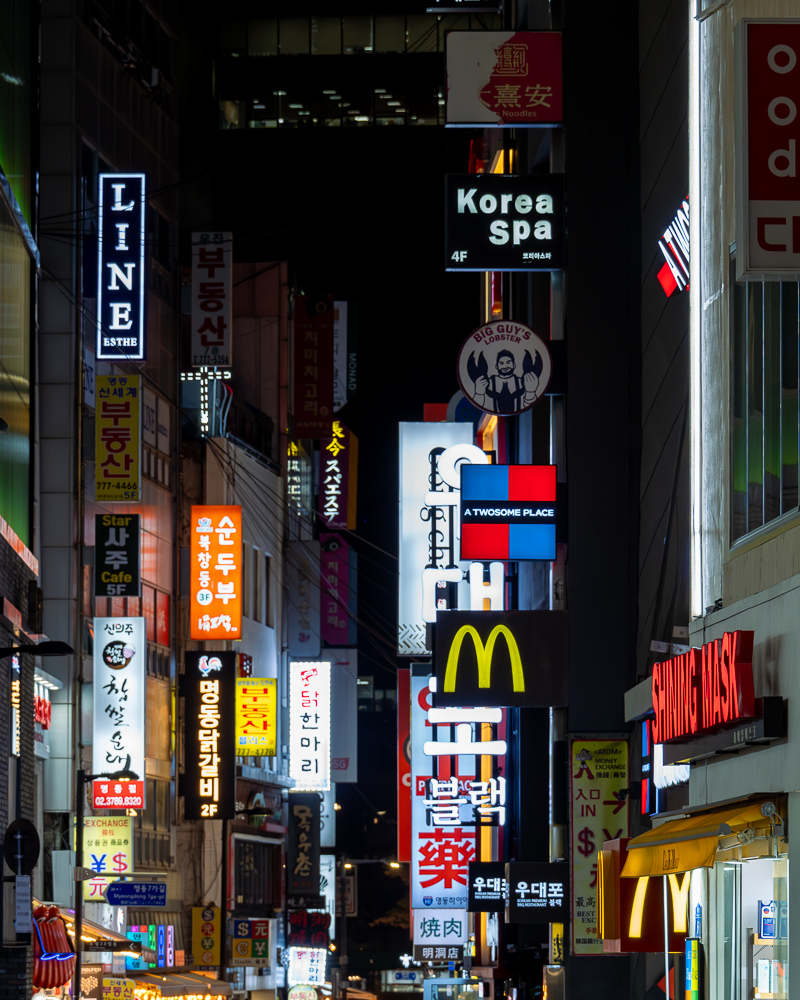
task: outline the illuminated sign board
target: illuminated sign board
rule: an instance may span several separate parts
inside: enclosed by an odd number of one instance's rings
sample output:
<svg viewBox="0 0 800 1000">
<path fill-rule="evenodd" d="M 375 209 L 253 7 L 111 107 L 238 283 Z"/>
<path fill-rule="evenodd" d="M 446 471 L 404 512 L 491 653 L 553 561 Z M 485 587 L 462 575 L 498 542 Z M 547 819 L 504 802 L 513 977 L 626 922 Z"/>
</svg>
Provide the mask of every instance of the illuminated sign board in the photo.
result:
<svg viewBox="0 0 800 1000">
<path fill-rule="evenodd" d="M 304 948 L 292 947 L 288 949 L 289 955 L 289 965 L 287 975 L 287 985 L 291 987 L 300 984 L 314 986 L 324 986 L 326 979 L 326 968 L 327 948 Z"/>
<path fill-rule="evenodd" d="M 320 892 L 320 799 L 318 794 L 308 792 L 304 793 L 290 792 L 288 804 L 288 826 L 287 893 L 291 896 L 318 896 Z"/>
<path fill-rule="evenodd" d="M 236 677 L 236 720 L 235 743 L 237 756 L 274 756 L 277 751 L 277 679 L 271 678 Z"/>
<path fill-rule="evenodd" d="M 463 959 L 463 950 L 467 937 L 468 930 L 467 909 L 438 909 L 434 911 L 423 909 L 412 910 L 414 960 L 442 960 L 459 961 Z"/>
<path fill-rule="evenodd" d="M 566 862 L 556 863 L 511 862 L 506 864 L 506 880 L 508 884 L 508 900 L 505 909 L 507 923 L 541 923 L 564 922 L 569 919 L 569 866 Z"/>
<path fill-rule="evenodd" d="M 108 885 L 119 880 L 120 876 L 134 873 L 134 856 L 132 818 L 125 816 L 92 816 L 84 818 L 83 843 L 84 865 L 91 870 L 93 877 L 83 882 L 84 899 L 103 902 Z"/>
<path fill-rule="evenodd" d="M 667 297 L 671 296 L 673 292 L 687 290 L 690 276 L 689 265 L 690 259 L 689 218 L 689 200 L 684 200 L 674 219 L 667 228 L 658 244 L 666 262 L 659 271 L 657 276 Z"/>
<path fill-rule="evenodd" d="M 672 659 L 654 665 L 651 684 L 653 709 L 652 736 L 654 744 L 696 736 L 740 719 L 755 717 L 756 712 L 752 668 L 754 631 L 736 631 Z"/>
<path fill-rule="evenodd" d="M 328 661 L 313 662 L 290 662 L 289 723 L 290 733 L 289 776 L 295 779 L 295 789 L 305 791 L 327 791 L 330 787 L 331 762 L 330 747 L 331 719 L 331 666 Z"/>
<path fill-rule="evenodd" d="M 141 442 L 140 409 L 141 400 L 140 375 L 97 375 L 96 380 L 95 464 L 95 499 L 98 503 L 121 502 L 138 502 L 141 498 Z"/>
<path fill-rule="evenodd" d="M 136 514 L 97 514 L 95 518 L 95 540 L 94 595 L 101 597 L 140 597 L 140 516 Z"/>
<path fill-rule="evenodd" d="M 568 698 L 568 613 L 547 611 L 473 612 L 441 612 L 437 615 L 434 657 L 437 682 L 435 707 L 482 706 L 565 706 Z"/>
<path fill-rule="evenodd" d="M 270 966 L 270 920 L 261 918 L 250 918 L 233 920 L 232 957 L 233 966 L 266 967 Z"/>
<path fill-rule="evenodd" d="M 298 439 L 329 438 L 333 414 L 334 392 L 333 330 L 334 318 L 333 300 L 331 296 L 306 296 L 296 295 L 294 299 L 293 378 L 293 436 Z"/>
<path fill-rule="evenodd" d="M 232 363 L 232 296 L 231 283 L 233 262 L 232 257 L 232 234 L 227 232 L 192 233 L 192 299 L 191 322 L 191 366 L 230 367 Z"/>
<path fill-rule="evenodd" d="M 93 669 L 93 771 L 100 773 L 113 773 L 128 766 L 144 783 L 145 771 L 146 701 L 146 675 L 147 653 L 145 629 L 147 623 L 143 617 L 114 617 L 110 618 L 94 618 Z"/>
<path fill-rule="evenodd" d="M 742 18 L 734 28 L 735 78 L 735 108 L 736 252 L 736 280 L 797 281 L 800 277 L 800 178 L 797 167 L 798 120 L 797 109 L 800 104 L 800 20 L 775 18 L 756 20 Z"/>
<path fill-rule="evenodd" d="M 503 861 L 491 862 L 469 862 L 469 887 L 467 908 L 469 912 L 505 912 L 505 901 L 508 891 L 508 883 L 506 879 L 506 865 Z"/>
<path fill-rule="evenodd" d="M 358 464 L 358 438 L 338 420 L 333 420 L 331 438 L 320 442 L 320 455 L 319 514 L 326 528 L 343 528 L 354 530 L 356 525 L 357 472 Z"/>
<path fill-rule="evenodd" d="M 506 127 L 546 127 L 564 120 L 562 102 L 562 49 L 560 32 L 507 31 L 450 31 L 446 37 L 447 99 L 446 125 L 450 127 L 469 127 L 487 125 Z"/>
<path fill-rule="evenodd" d="M 145 309 L 145 174 L 100 174 L 98 202 L 98 275 L 97 306 L 98 328 L 96 356 L 98 360 L 126 361 L 144 359 Z"/>
<path fill-rule="evenodd" d="M 556 557 L 556 466 L 507 465 L 466 465 L 461 471 L 461 559 L 543 560 L 552 562 Z"/>
<path fill-rule="evenodd" d="M 204 640 L 241 638 L 242 601 L 242 515 L 240 506 L 225 505 L 221 506 L 192 506 L 191 518 L 190 638 Z"/>
<path fill-rule="evenodd" d="M 181 790 L 185 798 L 185 819 L 233 819 L 235 815 L 235 759 L 238 752 L 235 743 L 236 653 L 231 651 L 205 652 L 188 650 L 185 654 L 185 671 L 181 678 L 181 692 L 185 699 L 185 769 Z"/>
<path fill-rule="evenodd" d="M 565 268 L 565 200 L 563 175 L 553 174 L 516 176 L 507 174 L 447 174 L 445 194 L 445 269 L 452 271 L 556 271 Z"/>
</svg>

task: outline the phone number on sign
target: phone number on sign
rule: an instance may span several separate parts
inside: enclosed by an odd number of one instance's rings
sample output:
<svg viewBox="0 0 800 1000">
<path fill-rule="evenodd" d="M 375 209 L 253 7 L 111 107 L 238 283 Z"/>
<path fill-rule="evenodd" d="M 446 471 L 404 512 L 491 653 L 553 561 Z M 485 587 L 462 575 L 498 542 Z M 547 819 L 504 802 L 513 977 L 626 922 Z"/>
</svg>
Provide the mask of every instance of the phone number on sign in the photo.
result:
<svg viewBox="0 0 800 1000">
<path fill-rule="evenodd" d="M 130 796 L 96 795 L 94 798 L 94 808 L 111 808 L 120 807 L 143 808 L 142 796 Z"/>
</svg>

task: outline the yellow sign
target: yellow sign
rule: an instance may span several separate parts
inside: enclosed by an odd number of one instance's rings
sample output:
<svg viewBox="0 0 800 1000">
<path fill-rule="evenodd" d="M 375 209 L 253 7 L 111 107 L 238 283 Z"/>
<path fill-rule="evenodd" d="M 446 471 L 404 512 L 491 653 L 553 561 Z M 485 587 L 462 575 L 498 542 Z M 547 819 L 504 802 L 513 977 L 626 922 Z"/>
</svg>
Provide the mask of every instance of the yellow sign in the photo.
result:
<svg viewBox="0 0 800 1000">
<path fill-rule="evenodd" d="M 135 995 L 134 991 L 136 984 L 135 980 L 115 977 L 103 977 L 102 982 L 102 1000 L 134 1000 Z"/>
<path fill-rule="evenodd" d="M 603 955 L 603 940 L 597 937 L 600 854 L 604 841 L 628 836 L 628 745 L 626 740 L 593 740 L 573 739 L 571 744 L 572 872 L 572 955 Z"/>
<path fill-rule="evenodd" d="M 454 692 L 460 652 L 463 641 L 467 635 L 471 636 L 475 649 L 478 671 L 478 688 L 491 688 L 491 665 L 494 646 L 501 634 L 505 640 L 509 651 L 512 673 L 513 691 L 525 692 L 524 675 L 520 653 L 515 637 L 506 625 L 497 625 L 492 629 L 485 647 L 476 628 L 470 625 L 465 625 L 458 630 L 451 645 L 446 666 L 444 685 L 444 692 Z"/>
<path fill-rule="evenodd" d="M 220 966 L 220 961 L 222 922 L 222 910 L 214 907 L 192 907 L 192 950 L 195 966 Z"/>
<path fill-rule="evenodd" d="M 118 375 L 97 375 L 95 381 L 96 387 L 95 484 L 95 498 L 97 502 L 139 502 L 141 498 L 141 461 L 140 376 Z"/>
<path fill-rule="evenodd" d="M 115 816 L 104 817 L 98 816 L 84 818 L 83 843 L 83 864 L 93 872 L 93 878 L 83 882 L 85 900 L 104 902 L 107 885 L 123 876 L 134 873 L 134 856 L 132 822 L 131 817 Z"/>
<path fill-rule="evenodd" d="M 236 756 L 276 756 L 277 744 L 277 682 L 275 678 L 246 678 L 236 678 L 236 709 L 235 734 Z"/>
</svg>

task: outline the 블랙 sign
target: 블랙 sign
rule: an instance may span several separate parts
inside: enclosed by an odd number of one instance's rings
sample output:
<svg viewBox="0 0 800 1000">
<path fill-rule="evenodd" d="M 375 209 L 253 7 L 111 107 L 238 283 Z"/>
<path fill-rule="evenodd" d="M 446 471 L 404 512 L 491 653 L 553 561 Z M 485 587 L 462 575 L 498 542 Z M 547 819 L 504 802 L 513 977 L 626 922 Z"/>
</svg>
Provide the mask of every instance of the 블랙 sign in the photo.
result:
<svg viewBox="0 0 800 1000">
<path fill-rule="evenodd" d="M 507 415 L 516 415 L 529 409 L 545 395 L 552 375 L 552 359 L 546 343 L 529 327 L 512 320 L 495 320 L 473 331 L 461 347 L 457 362 L 457 375 L 462 391 L 472 404 L 485 412 Z"/>
<path fill-rule="evenodd" d="M 463 559 L 543 560 L 552 561 L 556 559 L 556 465 L 541 466 L 467 465 L 461 471 L 461 555 Z"/>
<path fill-rule="evenodd" d="M 312 438 L 326 438 L 330 435 L 333 412 L 333 300 L 331 296 L 298 296 L 294 297 L 294 353 L 293 436 L 298 439 Z"/>
<path fill-rule="evenodd" d="M 289 700 L 290 742 L 289 775 L 295 779 L 295 789 L 323 791 L 330 787 L 331 678 L 331 666 L 328 661 L 313 662 L 290 662 L 290 691 Z"/>
<path fill-rule="evenodd" d="M 141 468 L 140 388 L 141 376 L 97 375 L 96 381 L 95 466 L 95 498 L 98 503 L 119 502 L 138 502 L 141 498 L 140 472 Z"/>
<path fill-rule="evenodd" d="M 800 277 L 800 175 L 797 162 L 800 127 L 797 111 L 800 101 L 800 20 L 773 18 L 758 20 L 743 18 L 738 21 L 734 30 L 736 101 L 735 153 L 736 201 L 736 280 L 797 281 Z"/>
<path fill-rule="evenodd" d="M 541 707 L 566 705 L 568 696 L 567 671 L 567 612 L 538 611 L 482 612 L 459 612 L 437 613 L 434 659 L 437 679 L 436 706 L 534 706 Z"/>
<path fill-rule="evenodd" d="M 97 514 L 95 518 L 95 548 L 94 591 L 96 597 L 135 597 L 140 595 L 140 514 Z"/>
<path fill-rule="evenodd" d="M 450 31 L 446 37 L 447 90 L 446 125 L 451 126 L 470 127 L 484 125 L 515 127 L 547 126 L 564 121 L 562 102 L 562 56 L 560 32 L 470 31 Z"/>
<path fill-rule="evenodd" d="M 190 635 L 192 639 L 237 639 L 241 637 L 242 593 L 242 515 L 240 506 L 193 506 L 191 525 L 191 566 Z"/>
<path fill-rule="evenodd" d="M 508 883 L 508 902 L 506 906 L 506 923 L 549 923 L 566 921 L 569 917 L 569 865 L 565 863 L 544 863 L 512 862 L 506 864 L 506 879 Z"/>
<path fill-rule="evenodd" d="M 505 899 L 508 889 L 508 884 L 506 878 L 506 864 L 500 860 L 496 862 L 469 862 L 469 880 L 468 903 L 467 908 L 469 912 L 505 912 Z"/>
<path fill-rule="evenodd" d="M 595 740 L 573 739 L 571 743 L 571 863 L 572 953 L 582 955 L 603 954 L 603 942 L 597 935 L 599 913 L 598 902 L 598 870 L 604 841 L 627 837 L 628 830 L 628 743 L 624 740 Z"/>
<path fill-rule="evenodd" d="M 145 239 L 145 174 L 100 174 L 98 201 L 98 276 L 97 307 L 98 327 L 96 356 L 98 360 L 128 361 L 144 359 Z"/>
<path fill-rule="evenodd" d="M 555 271 L 565 267 L 565 204 L 563 175 L 532 175 L 484 174 L 446 175 L 445 214 L 445 269 L 456 271 L 500 270 L 505 271 Z"/>
<path fill-rule="evenodd" d="M 192 907 L 192 950 L 196 964 L 200 966 L 220 966 L 220 961 L 222 926 L 222 910 L 214 907 Z"/>
<path fill-rule="evenodd" d="M 287 893 L 291 896 L 306 896 L 310 894 L 319 895 L 320 883 L 320 802 L 319 795 L 315 793 L 300 793 L 292 792 L 289 797 L 288 812 L 288 822 Z"/>
<path fill-rule="evenodd" d="M 191 366 L 231 367 L 232 362 L 232 336 L 231 315 L 232 235 L 228 232 L 200 232 L 192 234 L 192 301 L 191 324 Z"/>
<path fill-rule="evenodd" d="M 415 960 L 460 960 L 463 956 L 463 949 L 467 935 L 467 909 L 453 909 L 422 910 L 418 909 L 412 910 L 414 956 Z"/>
<path fill-rule="evenodd" d="M 277 679 L 271 678 L 236 677 L 236 726 L 235 739 L 237 756 L 274 756 L 276 752 L 277 728 Z"/>
<path fill-rule="evenodd" d="M 185 815 L 187 819 L 233 819 L 235 815 L 235 759 L 238 752 L 235 739 L 236 653 L 231 651 L 208 652 L 187 651 L 185 655 L 185 672 L 181 679 L 181 693 L 185 699 L 185 769 L 181 791 L 185 798 Z"/>
<path fill-rule="evenodd" d="M 127 759 L 130 754 L 130 769 L 143 780 L 145 775 L 145 725 L 147 652 L 145 634 L 145 619 L 140 617 L 115 617 L 111 618 L 94 618 L 93 671 L 93 770 L 97 773 L 113 773 L 127 766 Z"/>
</svg>

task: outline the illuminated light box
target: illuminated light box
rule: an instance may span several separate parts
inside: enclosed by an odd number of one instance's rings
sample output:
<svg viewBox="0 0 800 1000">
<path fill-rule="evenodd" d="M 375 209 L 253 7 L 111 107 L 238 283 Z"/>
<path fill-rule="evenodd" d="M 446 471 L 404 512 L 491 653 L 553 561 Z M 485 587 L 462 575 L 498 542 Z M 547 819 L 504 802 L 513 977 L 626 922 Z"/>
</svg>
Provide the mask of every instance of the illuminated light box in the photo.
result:
<svg viewBox="0 0 800 1000">
<path fill-rule="evenodd" d="M 554 561 L 556 557 L 556 465 L 464 465 L 461 470 L 461 560 L 531 560 Z"/>
</svg>

